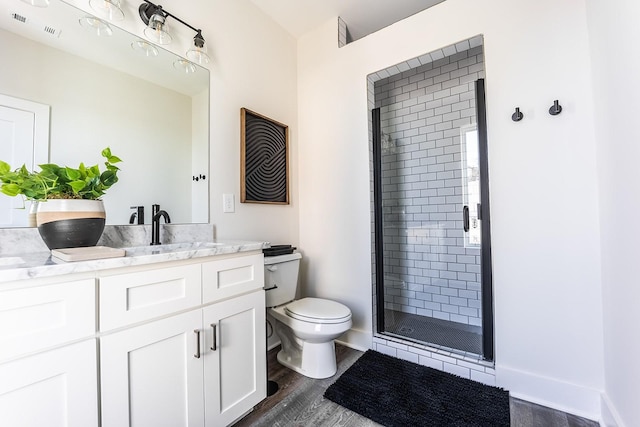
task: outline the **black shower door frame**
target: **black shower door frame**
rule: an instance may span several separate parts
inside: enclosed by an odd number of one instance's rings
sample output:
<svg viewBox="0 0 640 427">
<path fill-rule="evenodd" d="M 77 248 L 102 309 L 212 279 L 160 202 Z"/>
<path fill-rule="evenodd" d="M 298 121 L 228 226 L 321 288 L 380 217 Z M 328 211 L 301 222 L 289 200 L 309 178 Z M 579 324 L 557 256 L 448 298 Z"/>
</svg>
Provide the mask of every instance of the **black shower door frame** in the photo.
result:
<svg viewBox="0 0 640 427">
<path fill-rule="evenodd" d="M 476 113 L 478 136 L 480 187 L 480 203 L 478 214 L 480 220 L 481 242 L 481 294 L 482 316 L 482 356 L 484 360 L 494 361 L 493 285 L 492 280 L 489 190 L 488 159 L 488 149 L 486 117 L 485 79 L 479 79 L 475 81 L 476 103 Z M 382 155 L 381 142 L 382 136 L 379 107 L 372 110 L 373 162 L 374 232 L 376 303 L 376 327 L 378 333 L 385 334 L 384 291 L 384 251 L 382 191 Z"/>
</svg>

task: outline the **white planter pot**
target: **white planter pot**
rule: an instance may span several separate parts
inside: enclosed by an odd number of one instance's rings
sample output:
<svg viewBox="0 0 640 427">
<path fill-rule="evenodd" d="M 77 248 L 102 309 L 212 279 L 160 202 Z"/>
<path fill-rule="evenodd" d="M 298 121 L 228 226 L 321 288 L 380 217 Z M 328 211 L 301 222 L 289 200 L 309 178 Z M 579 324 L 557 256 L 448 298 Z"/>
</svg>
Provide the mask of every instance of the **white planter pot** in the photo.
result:
<svg viewBox="0 0 640 427">
<path fill-rule="evenodd" d="M 99 200 L 52 199 L 44 201 L 40 201 L 37 208 L 36 217 L 37 226 L 41 236 L 49 249 L 55 249 L 77 247 L 95 246 L 103 233 L 106 216 L 103 202 Z"/>
</svg>

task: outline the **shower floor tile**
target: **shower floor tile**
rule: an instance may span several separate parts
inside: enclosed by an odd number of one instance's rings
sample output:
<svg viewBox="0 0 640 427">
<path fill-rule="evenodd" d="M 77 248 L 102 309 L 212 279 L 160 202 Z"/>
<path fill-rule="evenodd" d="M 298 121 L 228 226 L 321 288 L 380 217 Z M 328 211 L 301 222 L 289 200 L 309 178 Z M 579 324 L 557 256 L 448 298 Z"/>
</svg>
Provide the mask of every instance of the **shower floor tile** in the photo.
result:
<svg viewBox="0 0 640 427">
<path fill-rule="evenodd" d="M 414 341 L 427 344 L 433 344 L 480 355 L 482 352 L 482 329 L 478 326 L 469 325 L 407 313 L 385 309 L 385 332 Z"/>
</svg>

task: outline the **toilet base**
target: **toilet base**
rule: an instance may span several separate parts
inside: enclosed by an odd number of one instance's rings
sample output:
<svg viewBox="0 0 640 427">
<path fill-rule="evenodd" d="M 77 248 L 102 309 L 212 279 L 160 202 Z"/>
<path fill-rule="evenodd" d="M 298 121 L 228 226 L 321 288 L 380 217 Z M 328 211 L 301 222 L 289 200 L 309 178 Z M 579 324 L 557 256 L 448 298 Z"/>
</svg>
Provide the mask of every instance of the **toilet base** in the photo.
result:
<svg viewBox="0 0 640 427">
<path fill-rule="evenodd" d="M 337 370 L 334 340 L 329 342 L 319 343 L 311 343 L 307 342 L 303 343 L 301 352 L 294 352 L 293 358 L 286 350 L 284 344 L 282 350 L 279 351 L 277 355 L 278 362 L 284 366 L 297 372 L 307 377 L 315 379 L 322 379 L 331 377 L 336 374 Z"/>
</svg>

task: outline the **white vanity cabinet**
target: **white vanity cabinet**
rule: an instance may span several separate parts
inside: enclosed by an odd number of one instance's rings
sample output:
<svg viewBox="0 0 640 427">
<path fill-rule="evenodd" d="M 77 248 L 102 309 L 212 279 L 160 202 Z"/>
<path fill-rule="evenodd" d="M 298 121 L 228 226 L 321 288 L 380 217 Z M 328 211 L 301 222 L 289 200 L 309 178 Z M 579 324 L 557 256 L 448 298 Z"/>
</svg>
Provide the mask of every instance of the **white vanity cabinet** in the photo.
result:
<svg viewBox="0 0 640 427">
<path fill-rule="evenodd" d="M 76 427 L 98 426 L 98 412 L 95 310 L 95 278 L 68 280 L 53 279 L 29 281 L 29 286 L 5 285 L 0 292 L 0 425 L 32 427 L 48 425 Z"/>
<path fill-rule="evenodd" d="M 266 396 L 265 311 L 263 284 L 263 261 L 261 253 L 223 257 L 203 258 L 201 262 L 190 261 L 164 268 L 147 268 L 100 277 L 100 362 L 102 427 L 118 426 L 226 426 L 240 417 Z"/>
</svg>

